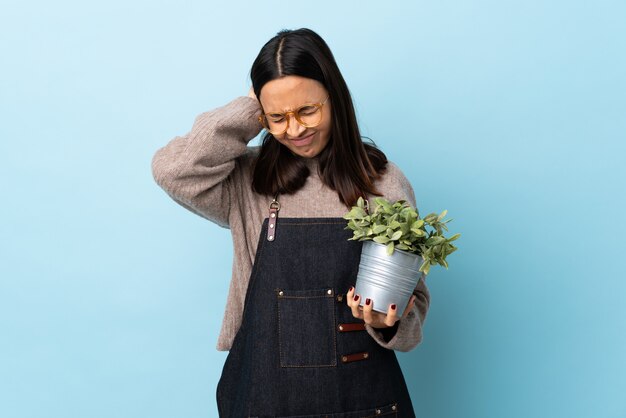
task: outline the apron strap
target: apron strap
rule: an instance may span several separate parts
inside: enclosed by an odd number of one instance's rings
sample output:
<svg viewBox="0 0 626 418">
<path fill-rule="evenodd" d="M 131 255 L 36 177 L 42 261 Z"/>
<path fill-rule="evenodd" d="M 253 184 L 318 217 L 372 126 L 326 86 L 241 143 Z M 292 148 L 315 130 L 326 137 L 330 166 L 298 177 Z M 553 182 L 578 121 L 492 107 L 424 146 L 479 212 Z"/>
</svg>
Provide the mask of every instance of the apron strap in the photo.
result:
<svg viewBox="0 0 626 418">
<path fill-rule="evenodd" d="M 277 192 L 274 198 L 269 206 L 269 218 L 267 236 L 267 241 L 273 241 L 276 236 L 276 221 L 278 217 L 278 213 L 280 209 L 280 204 L 278 198 L 279 193 Z"/>
</svg>

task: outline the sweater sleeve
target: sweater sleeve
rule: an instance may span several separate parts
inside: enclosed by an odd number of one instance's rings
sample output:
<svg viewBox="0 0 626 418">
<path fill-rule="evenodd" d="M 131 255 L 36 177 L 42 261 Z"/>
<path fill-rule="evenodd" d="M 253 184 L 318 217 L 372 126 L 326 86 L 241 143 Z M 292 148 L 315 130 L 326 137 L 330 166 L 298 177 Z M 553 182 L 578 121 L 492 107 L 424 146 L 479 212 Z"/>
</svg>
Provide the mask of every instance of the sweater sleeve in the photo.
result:
<svg viewBox="0 0 626 418">
<path fill-rule="evenodd" d="M 261 107 L 256 99 L 246 96 L 240 96 L 225 105 L 198 115 L 195 120 L 190 132 L 182 136 L 176 136 L 154 154 L 151 164 L 154 180 L 172 199 L 190 211 L 228 229 L 229 208 L 236 203 L 237 197 L 234 192 L 235 188 L 230 182 L 231 174 L 235 168 L 237 158 L 243 156 L 248 149 L 247 145 L 262 129 L 256 117 L 261 113 Z"/>
<path fill-rule="evenodd" d="M 427 274 L 421 273 L 421 276 L 413 292 L 416 297 L 415 303 L 413 309 L 404 317 L 397 321 L 393 327 L 387 328 L 375 328 L 366 323 L 366 329 L 369 335 L 373 337 L 378 344 L 385 348 L 406 352 L 415 348 L 422 341 L 422 330 L 427 314 L 430 302 L 430 294 L 425 282 Z M 413 207 L 417 207 L 414 191 L 409 181 L 395 164 L 390 164 L 397 177 L 399 192 L 399 196 L 390 196 L 389 198 L 395 200 L 403 198 Z"/>
</svg>

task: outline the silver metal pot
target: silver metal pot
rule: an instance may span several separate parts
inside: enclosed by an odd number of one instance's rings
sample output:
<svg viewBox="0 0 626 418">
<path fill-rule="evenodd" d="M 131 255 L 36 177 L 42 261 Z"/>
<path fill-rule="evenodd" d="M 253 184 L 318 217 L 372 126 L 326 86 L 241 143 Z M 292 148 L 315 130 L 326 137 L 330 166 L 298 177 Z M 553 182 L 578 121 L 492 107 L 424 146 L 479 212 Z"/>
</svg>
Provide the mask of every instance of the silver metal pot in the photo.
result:
<svg viewBox="0 0 626 418">
<path fill-rule="evenodd" d="M 355 294 L 360 294 L 360 305 L 364 305 L 366 297 L 374 301 L 373 310 L 386 314 L 390 304 L 395 303 L 397 307 L 398 316 L 402 315 L 422 273 L 418 270 L 424 259 L 419 255 L 396 249 L 390 257 L 387 253 L 387 245 L 368 240 L 363 242 L 360 262 L 355 287 Z"/>
</svg>

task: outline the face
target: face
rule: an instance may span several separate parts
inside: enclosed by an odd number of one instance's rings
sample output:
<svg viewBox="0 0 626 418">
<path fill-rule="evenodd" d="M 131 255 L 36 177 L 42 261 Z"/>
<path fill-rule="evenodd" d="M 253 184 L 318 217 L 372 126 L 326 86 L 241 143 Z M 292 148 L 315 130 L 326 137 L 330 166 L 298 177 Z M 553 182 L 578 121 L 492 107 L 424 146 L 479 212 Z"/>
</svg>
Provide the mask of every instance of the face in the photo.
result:
<svg viewBox="0 0 626 418">
<path fill-rule="evenodd" d="M 321 103 L 328 96 L 328 92 L 321 83 L 315 80 L 298 76 L 290 75 L 267 82 L 262 88 L 260 94 L 260 101 L 264 113 L 284 112 L 294 110 L 305 103 Z M 326 146 L 329 140 L 331 127 L 331 103 L 328 99 L 322 108 L 322 119 L 320 124 L 314 127 L 307 128 L 299 124 L 293 115 L 289 115 L 289 125 L 287 130 L 284 134 L 274 137 L 294 153 L 299 156 L 309 158 L 317 156 Z"/>
</svg>

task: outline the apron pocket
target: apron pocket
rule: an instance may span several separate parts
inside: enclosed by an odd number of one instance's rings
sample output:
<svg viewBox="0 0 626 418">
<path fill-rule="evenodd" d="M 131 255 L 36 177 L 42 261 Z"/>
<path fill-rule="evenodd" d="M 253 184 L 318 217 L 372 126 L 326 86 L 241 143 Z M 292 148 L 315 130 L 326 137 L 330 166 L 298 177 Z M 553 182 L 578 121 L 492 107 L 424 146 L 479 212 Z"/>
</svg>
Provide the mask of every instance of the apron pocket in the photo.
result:
<svg viewBox="0 0 626 418">
<path fill-rule="evenodd" d="M 337 365 L 335 329 L 335 316 L 334 293 L 332 288 L 310 290 L 292 290 L 282 289 L 276 290 L 278 309 L 278 334 L 280 367 L 331 367 Z"/>
</svg>

